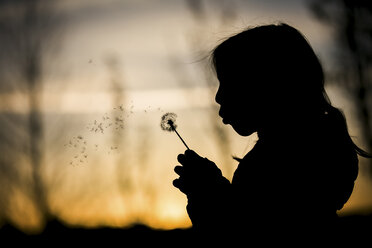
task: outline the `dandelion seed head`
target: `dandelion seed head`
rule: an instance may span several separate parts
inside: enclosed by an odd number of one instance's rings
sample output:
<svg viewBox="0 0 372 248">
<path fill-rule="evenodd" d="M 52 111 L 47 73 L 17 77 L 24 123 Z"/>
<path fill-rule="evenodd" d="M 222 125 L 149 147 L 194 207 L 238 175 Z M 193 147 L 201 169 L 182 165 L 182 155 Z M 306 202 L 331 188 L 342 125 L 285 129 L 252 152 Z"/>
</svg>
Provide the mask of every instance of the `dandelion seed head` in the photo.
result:
<svg viewBox="0 0 372 248">
<path fill-rule="evenodd" d="M 166 131 L 170 131 L 170 132 L 177 128 L 176 121 L 177 115 L 174 113 L 165 113 L 161 118 L 161 122 L 160 127 L 161 125 L 162 130 Z"/>
</svg>

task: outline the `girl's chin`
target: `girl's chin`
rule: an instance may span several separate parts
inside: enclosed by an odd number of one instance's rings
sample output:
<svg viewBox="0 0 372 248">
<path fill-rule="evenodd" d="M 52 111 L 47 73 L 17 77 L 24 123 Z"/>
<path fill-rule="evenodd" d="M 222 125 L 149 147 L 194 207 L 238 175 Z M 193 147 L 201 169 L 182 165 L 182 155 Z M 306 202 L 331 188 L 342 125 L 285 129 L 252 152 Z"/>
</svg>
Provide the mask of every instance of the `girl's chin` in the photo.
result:
<svg viewBox="0 0 372 248">
<path fill-rule="evenodd" d="M 244 136 L 248 136 L 254 133 L 255 132 L 257 131 L 255 130 L 254 130 L 248 127 L 244 126 L 244 127 L 240 125 L 231 124 L 231 125 L 233 128 L 239 135 Z"/>
</svg>

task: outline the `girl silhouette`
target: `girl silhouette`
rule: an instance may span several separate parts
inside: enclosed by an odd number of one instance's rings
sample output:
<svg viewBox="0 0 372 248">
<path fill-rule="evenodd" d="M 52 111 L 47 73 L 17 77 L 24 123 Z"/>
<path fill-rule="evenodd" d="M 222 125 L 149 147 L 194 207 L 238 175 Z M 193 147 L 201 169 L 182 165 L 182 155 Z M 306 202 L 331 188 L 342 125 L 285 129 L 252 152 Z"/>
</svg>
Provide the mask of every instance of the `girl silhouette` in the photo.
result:
<svg viewBox="0 0 372 248">
<path fill-rule="evenodd" d="M 336 211 L 341 209 L 351 195 L 358 172 L 358 161 L 357 154 L 368 157 L 369 155 L 354 144 L 349 135 L 345 119 L 341 111 L 332 106 L 324 88 L 324 77 L 321 65 L 311 46 L 299 31 L 285 24 L 259 26 L 246 30 L 229 38 L 216 47 L 211 54 L 211 60 L 220 84 L 215 99 L 220 106 L 219 113 L 224 123 L 231 125 L 238 134 L 246 137 L 256 131 L 259 139 L 255 146 L 240 162 L 235 172 L 231 183 L 224 177 L 214 163 L 190 150 L 177 157 L 181 165 L 175 167 L 175 171 L 180 177 L 172 183 L 188 196 L 187 210 L 194 227 L 200 230 L 236 230 L 243 231 L 245 226 L 248 230 L 263 231 L 305 228 L 315 224 L 320 227 L 327 227 L 338 219 Z"/>
</svg>

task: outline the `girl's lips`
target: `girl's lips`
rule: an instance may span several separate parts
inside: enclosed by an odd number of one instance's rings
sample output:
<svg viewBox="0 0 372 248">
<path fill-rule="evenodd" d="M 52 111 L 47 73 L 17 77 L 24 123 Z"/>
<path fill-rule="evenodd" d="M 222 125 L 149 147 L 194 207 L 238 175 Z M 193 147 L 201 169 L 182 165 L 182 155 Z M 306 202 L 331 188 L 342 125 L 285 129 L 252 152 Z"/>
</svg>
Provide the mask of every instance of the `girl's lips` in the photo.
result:
<svg viewBox="0 0 372 248">
<path fill-rule="evenodd" d="M 230 118 L 227 117 L 223 115 L 220 115 L 221 119 L 222 117 L 222 122 L 225 124 L 230 124 Z"/>
<path fill-rule="evenodd" d="M 223 113 L 222 109 L 220 109 L 219 114 L 219 115 L 222 119 L 222 121 L 224 124 L 228 124 L 228 120 L 224 114 Z"/>
<path fill-rule="evenodd" d="M 219 115 L 222 119 L 222 122 L 225 124 L 231 124 L 232 117 L 226 109 L 227 108 L 221 107 L 220 106 Z"/>
</svg>

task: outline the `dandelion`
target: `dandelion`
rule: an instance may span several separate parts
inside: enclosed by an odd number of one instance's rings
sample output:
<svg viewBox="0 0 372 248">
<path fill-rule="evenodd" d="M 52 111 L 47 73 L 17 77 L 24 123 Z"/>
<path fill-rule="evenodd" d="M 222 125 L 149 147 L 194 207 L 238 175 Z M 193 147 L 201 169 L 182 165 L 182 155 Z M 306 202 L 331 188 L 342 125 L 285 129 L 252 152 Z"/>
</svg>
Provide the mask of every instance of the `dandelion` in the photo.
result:
<svg viewBox="0 0 372 248">
<path fill-rule="evenodd" d="M 177 116 L 175 113 L 165 113 L 161 118 L 161 126 L 162 130 L 171 132 L 177 128 L 177 125 L 175 123 Z"/>
<path fill-rule="evenodd" d="M 174 131 L 186 147 L 189 151 L 189 148 L 183 139 L 177 131 L 176 129 L 177 127 L 176 122 L 175 124 L 177 115 L 174 113 L 166 113 L 161 117 L 161 121 L 160 125 L 162 129 L 162 130 L 171 132 Z"/>
</svg>

